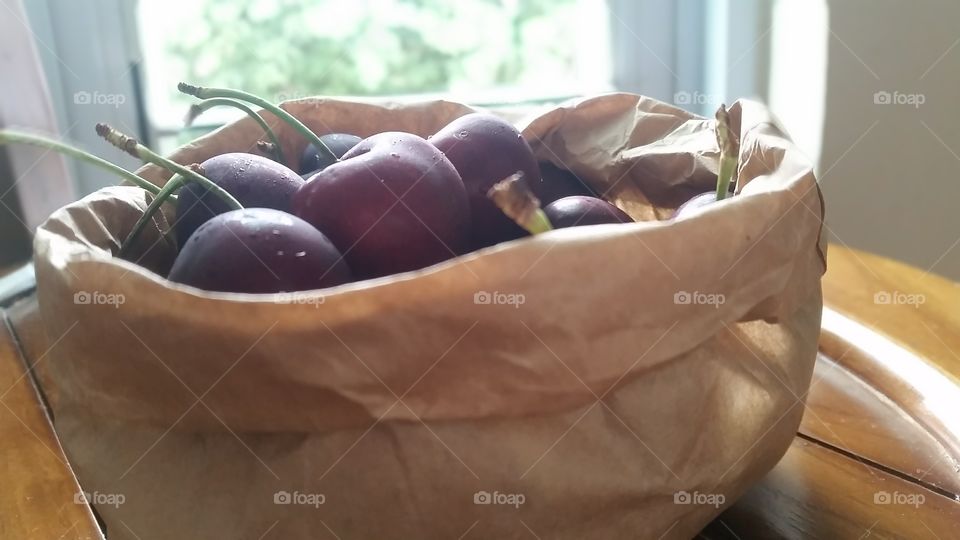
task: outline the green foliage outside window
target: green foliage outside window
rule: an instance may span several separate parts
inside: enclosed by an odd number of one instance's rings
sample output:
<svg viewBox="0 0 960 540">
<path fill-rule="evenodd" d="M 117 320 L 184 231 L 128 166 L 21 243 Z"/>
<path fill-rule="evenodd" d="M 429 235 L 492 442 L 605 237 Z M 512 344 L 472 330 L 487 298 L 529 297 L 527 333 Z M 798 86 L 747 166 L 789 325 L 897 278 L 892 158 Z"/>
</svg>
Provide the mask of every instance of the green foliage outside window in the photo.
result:
<svg viewBox="0 0 960 540">
<path fill-rule="evenodd" d="M 573 71 L 576 61 L 576 41 L 570 38 L 577 31 L 576 0 L 267 0 L 244 2 L 233 0 L 197 0 L 199 16 L 179 23 L 177 34 L 166 41 L 167 53 L 181 64 L 183 80 L 245 89 L 276 100 L 307 95 L 373 95 L 480 90 L 506 86 L 531 87 L 543 80 L 555 80 Z"/>
</svg>

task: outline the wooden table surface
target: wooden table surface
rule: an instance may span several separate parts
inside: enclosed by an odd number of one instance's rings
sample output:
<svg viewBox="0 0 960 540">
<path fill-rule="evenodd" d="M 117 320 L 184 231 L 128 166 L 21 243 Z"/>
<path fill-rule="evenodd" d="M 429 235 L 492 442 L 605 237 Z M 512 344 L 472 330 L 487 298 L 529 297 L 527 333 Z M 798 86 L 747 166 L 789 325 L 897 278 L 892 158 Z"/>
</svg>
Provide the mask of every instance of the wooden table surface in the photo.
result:
<svg viewBox="0 0 960 540">
<path fill-rule="evenodd" d="M 832 244 L 828 253 L 828 271 L 823 280 L 825 304 L 819 355 L 798 436 L 775 469 L 700 534 L 705 538 L 863 538 L 960 539 L 960 355 L 960 284 L 905 264 Z"/>
<path fill-rule="evenodd" d="M 882 538 L 937 539 L 960 538 L 960 285 L 904 264 L 854 250 L 830 246 L 828 271 L 823 282 L 825 306 L 819 357 L 798 435 L 778 466 L 699 535 L 707 539 L 748 538 Z M 73 501 L 79 487 L 48 419 L 36 381 L 50 346 L 40 325 L 34 297 L 25 289 L 22 278 L 11 287 L 19 298 L 0 304 L 5 322 L 0 328 L 0 491 L 0 538 L 102 538 L 89 506 Z"/>
</svg>

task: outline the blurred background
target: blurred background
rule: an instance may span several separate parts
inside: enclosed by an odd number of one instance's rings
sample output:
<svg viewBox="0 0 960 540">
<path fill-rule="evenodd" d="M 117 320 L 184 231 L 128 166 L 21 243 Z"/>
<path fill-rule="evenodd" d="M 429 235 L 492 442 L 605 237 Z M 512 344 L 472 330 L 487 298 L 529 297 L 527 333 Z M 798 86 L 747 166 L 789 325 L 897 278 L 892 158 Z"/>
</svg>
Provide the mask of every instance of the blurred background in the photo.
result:
<svg viewBox="0 0 960 540">
<path fill-rule="evenodd" d="M 704 115 L 741 97 L 765 101 L 816 166 L 828 206 L 827 231 L 833 242 L 904 260 L 927 271 L 960 280 L 960 174 L 960 117 L 954 105 L 960 81 L 960 4 L 953 0 L 479 0 L 250 0 L 0 0 L 0 125 L 26 127 L 53 134 L 132 169 L 138 165 L 99 141 L 91 126 L 103 120 L 165 152 L 235 117 L 233 110 L 212 110 L 187 130 L 182 121 L 190 100 L 176 92 L 177 81 L 242 88 L 276 101 L 314 95 L 389 97 L 400 100 L 442 96 L 478 105 L 547 104 L 582 95 L 613 91 L 643 93 Z M 34 149 L 0 148 L 0 232 L 5 260 L 22 256 L 29 248 L 29 231 L 56 207 L 115 181 L 98 171 Z"/>
</svg>

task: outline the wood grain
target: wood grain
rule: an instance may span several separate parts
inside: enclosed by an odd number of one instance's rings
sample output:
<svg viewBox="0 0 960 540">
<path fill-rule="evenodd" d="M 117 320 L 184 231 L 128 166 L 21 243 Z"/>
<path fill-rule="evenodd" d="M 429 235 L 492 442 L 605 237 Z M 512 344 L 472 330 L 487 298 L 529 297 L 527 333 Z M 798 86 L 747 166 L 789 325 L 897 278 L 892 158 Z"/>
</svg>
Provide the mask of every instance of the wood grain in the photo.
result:
<svg viewBox="0 0 960 540">
<path fill-rule="evenodd" d="M 960 285 L 908 265 L 831 244 L 828 254 L 828 271 L 823 280 L 825 312 L 818 359 L 799 436 L 774 470 L 700 534 L 704 538 L 960 538 L 960 433 L 955 420 L 960 397 L 960 362 L 954 351 L 960 349 Z M 912 501 L 923 495 L 923 505 L 879 504 L 886 495 Z"/>
<path fill-rule="evenodd" d="M 54 403 L 57 398 L 55 386 L 48 383 L 50 379 L 48 374 L 50 343 L 43 328 L 36 296 L 32 295 L 17 302 L 7 309 L 7 313 L 11 323 L 11 328 L 19 346 L 23 357 L 29 359 L 31 374 L 37 383 L 41 397 L 49 403 Z"/>
<path fill-rule="evenodd" d="M 0 477 L 2 481 L 0 492 L 0 539 L 29 539 L 38 538 L 103 539 L 89 506 L 75 499 L 80 489 L 47 417 L 4 317 L 4 323 L 0 328 Z"/>
<path fill-rule="evenodd" d="M 960 493 L 960 425 L 955 412 L 960 401 L 960 387 L 926 360 L 880 336 L 865 334 L 869 329 L 841 326 L 829 329 L 831 316 L 826 316 L 821 341 L 822 357 L 816 368 L 800 433 L 844 450 L 956 495 Z M 848 335 L 836 334 L 844 328 Z"/>
<path fill-rule="evenodd" d="M 923 415 L 918 409 L 909 410 L 889 399 L 876 388 L 827 356 L 821 355 L 816 366 L 803 420 L 799 432 L 806 436 L 858 456 L 864 459 L 953 494 L 960 494 L 960 478 L 957 452 L 950 447 L 951 443 L 925 427 L 923 417 L 915 419 L 914 414 Z"/>
<path fill-rule="evenodd" d="M 828 253 L 828 270 L 823 280 L 825 305 L 873 329 L 923 358 L 948 374 L 960 384 L 960 284 L 898 261 L 832 244 Z M 912 294 L 918 303 L 908 303 Z M 889 298 L 891 303 L 880 303 Z"/>
<path fill-rule="evenodd" d="M 800 432 L 955 495 L 960 494 L 960 423 L 955 412 L 960 400 L 960 366 L 953 347 L 960 347 L 960 284 L 896 261 L 838 246 L 829 247 L 829 269 L 823 281 L 825 308 L 820 347 L 823 356 L 815 371 Z"/>
<path fill-rule="evenodd" d="M 960 533 L 960 503 L 806 440 L 797 438 L 774 470 L 735 504 L 710 525 L 701 535 L 707 538 L 776 539 L 820 539 L 829 540 L 875 538 L 891 538 L 944 540 L 957 538 Z"/>
</svg>

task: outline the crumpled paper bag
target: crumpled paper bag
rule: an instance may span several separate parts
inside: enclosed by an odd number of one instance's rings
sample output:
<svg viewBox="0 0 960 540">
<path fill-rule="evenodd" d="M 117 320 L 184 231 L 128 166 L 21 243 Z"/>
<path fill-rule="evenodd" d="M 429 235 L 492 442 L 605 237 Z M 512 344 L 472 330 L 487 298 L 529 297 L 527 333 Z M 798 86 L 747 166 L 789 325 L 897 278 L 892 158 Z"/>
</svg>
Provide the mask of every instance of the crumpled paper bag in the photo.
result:
<svg viewBox="0 0 960 540">
<path fill-rule="evenodd" d="M 642 96 L 615 94 L 575 101 L 527 119 L 520 125 L 539 158 L 571 169 L 642 223 L 566 229 L 507 243 L 414 272 L 317 291 L 263 296 L 206 292 L 167 282 L 162 276 L 176 249 L 162 234 L 172 217 L 169 207 L 143 235 L 135 253 L 140 265 L 111 257 L 150 199 L 134 187 L 106 188 L 56 212 L 37 232 L 34 250 L 40 308 L 53 348 L 49 375 L 56 429 L 81 484 L 113 539 L 260 538 L 691 538 L 778 461 L 795 435 L 814 365 L 821 312 L 820 277 L 823 273 L 822 204 L 811 167 L 759 104 L 743 101 L 731 107 L 733 128 L 741 137 L 738 196 L 684 220 L 670 221 L 667 207 L 714 185 L 718 153 L 711 121 Z M 307 98 L 284 106 L 316 131 L 348 131 L 362 135 L 402 129 L 427 136 L 471 108 L 450 102 L 384 105 Z M 263 133 L 245 118 L 179 149 L 172 158 L 189 165 L 222 152 L 249 150 Z M 297 156 L 304 143 L 284 125 L 277 126 L 287 156 Z M 167 176 L 152 166 L 140 172 L 159 183 Z"/>
</svg>

